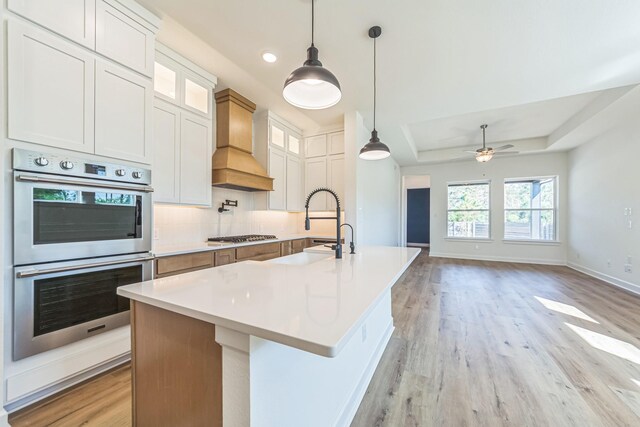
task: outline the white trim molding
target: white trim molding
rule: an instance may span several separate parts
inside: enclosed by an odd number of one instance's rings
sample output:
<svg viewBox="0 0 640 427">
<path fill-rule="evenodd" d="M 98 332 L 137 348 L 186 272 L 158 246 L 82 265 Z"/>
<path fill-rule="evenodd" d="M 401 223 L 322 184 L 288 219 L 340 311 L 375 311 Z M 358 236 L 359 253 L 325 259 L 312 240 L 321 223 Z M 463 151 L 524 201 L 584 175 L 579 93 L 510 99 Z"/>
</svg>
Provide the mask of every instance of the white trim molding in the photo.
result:
<svg viewBox="0 0 640 427">
<path fill-rule="evenodd" d="M 587 275 L 594 278 L 601 280 L 607 283 L 617 287 L 631 292 L 640 295 L 640 285 L 635 284 L 588 268 L 584 266 L 571 262 L 567 262 L 567 266 L 572 269 L 578 271 Z"/>
<path fill-rule="evenodd" d="M 565 260 L 544 259 L 536 258 L 521 258 L 497 256 L 483 256 L 460 254 L 446 253 L 430 252 L 429 257 L 446 258 L 459 259 L 483 261 L 520 263 L 531 264 L 547 265 L 566 266 L 567 264 Z"/>
</svg>

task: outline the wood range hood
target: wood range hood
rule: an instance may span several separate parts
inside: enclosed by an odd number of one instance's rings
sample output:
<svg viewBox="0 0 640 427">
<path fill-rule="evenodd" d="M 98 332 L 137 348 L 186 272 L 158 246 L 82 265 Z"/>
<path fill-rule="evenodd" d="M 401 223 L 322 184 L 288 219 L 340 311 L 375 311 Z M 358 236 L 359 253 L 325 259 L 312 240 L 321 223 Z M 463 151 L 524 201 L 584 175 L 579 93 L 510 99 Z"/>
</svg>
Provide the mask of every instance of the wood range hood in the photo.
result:
<svg viewBox="0 0 640 427">
<path fill-rule="evenodd" d="M 256 108 L 255 104 L 231 89 L 225 89 L 215 94 L 217 127 L 216 138 L 216 150 L 213 155 L 212 162 L 212 186 L 245 191 L 273 191 L 273 178 L 269 177 L 266 170 L 252 155 L 252 117 Z"/>
</svg>

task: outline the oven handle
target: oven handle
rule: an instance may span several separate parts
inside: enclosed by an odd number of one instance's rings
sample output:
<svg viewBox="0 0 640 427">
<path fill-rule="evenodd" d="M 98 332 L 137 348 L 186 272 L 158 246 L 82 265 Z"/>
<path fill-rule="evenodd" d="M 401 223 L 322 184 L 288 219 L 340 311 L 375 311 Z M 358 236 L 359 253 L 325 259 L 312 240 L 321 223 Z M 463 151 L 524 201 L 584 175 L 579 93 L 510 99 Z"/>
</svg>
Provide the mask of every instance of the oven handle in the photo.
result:
<svg viewBox="0 0 640 427">
<path fill-rule="evenodd" d="M 149 186 L 135 187 L 124 186 L 115 184 L 108 184 L 97 182 L 88 183 L 88 182 L 64 179 L 46 178 L 28 175 L 18 175 L 16 179 L 20 181 L 54 183 L 59 184 L 76 185 L 80 186 L 104 188 L 116 190 L 138 191 L 147 192 L 154 192 L 153 188 Z"/>
<path fill-rule="evenodd" d="M 155 258 L 152 256 L 141 258 L 124 260 L 100 262 L 72 266 L 43 269 L 35 269 L 27 270 L 16 273 L 16 278 L 25 278 L 48 274 L 62 272 L 91 268 L 121 264 L 150 261 Z"/>
</svg>

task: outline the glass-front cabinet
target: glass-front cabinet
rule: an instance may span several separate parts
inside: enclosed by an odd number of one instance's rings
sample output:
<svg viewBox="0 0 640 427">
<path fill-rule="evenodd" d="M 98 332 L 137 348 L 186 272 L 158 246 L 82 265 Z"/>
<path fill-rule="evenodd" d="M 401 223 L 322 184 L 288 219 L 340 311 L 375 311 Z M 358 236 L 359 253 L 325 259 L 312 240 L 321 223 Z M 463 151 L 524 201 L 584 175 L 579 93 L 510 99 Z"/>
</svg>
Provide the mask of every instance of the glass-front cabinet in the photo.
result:
<svg viewBox="0 0 640 427">
<path fill-rule="evenodd" d="M 177 106 L 208 118 L 212 118 L 212 92 L 217 82 L 214 76 L 184 58 L 180 57 L 174 52 L 160 44 L 157 44 L 154 68 L 154 88 L 156 96 Z"/>
</svg>

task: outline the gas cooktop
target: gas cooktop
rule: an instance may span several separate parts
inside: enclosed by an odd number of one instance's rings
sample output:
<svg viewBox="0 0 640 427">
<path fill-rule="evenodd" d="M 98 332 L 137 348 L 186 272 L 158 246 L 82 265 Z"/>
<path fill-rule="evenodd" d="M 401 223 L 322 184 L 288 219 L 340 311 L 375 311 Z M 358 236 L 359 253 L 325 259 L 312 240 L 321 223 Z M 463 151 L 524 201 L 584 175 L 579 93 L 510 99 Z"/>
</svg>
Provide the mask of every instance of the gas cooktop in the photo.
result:
<svg viewBox="0 0 640 427">
<path fill-rule="evenodd" d="M 253 234 L 249 235 L 231 236 L 208 238 L 208 245 L 227 245 L 241 243 L 260 241 L 277 239 L 276 235 L 258 235 Z"/>
</svg>

